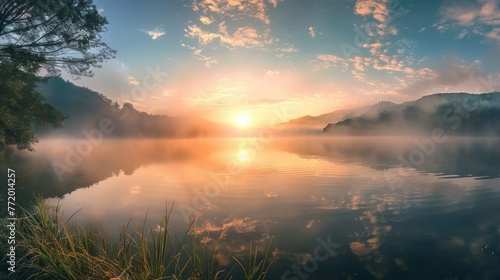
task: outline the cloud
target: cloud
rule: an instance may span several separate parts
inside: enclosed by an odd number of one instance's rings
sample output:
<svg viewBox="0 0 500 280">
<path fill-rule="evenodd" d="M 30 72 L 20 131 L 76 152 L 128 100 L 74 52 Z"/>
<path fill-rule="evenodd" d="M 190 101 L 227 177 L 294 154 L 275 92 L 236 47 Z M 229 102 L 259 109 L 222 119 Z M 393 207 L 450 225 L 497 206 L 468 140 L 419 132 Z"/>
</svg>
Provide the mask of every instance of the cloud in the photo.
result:
<svg viewBox="0 0 500 280">
<path fill-rule="evenodd" d="M 437 30 L 439 30 L 443 32 L 450 29 L 460 28 L 460 33 L 457 38 L 463 38 L 466 34 L 470 32 L 495 41 L 500 41 L 500 37 L 494 35 L 498 33 L 496 28 L 500 28 L 500 0 L 477 0 L 470 2 L 446 1 L 440 8 L 439 12 L 440 20 L 433 25 Z"/>
<path fill-rule="evenodd" d="M 335 62 L 333 63 L 339 62 L 343 62 L 346 60 L 342 58 L 331 54 L 318 54 L 317 57 L 317 59 L 324 61 L 331 62 Z"/>
<path fill-rule="evenodd" d="M 278 2 L 282 2 L 285 0 L 269 0 L 269 1 L 273 6 L 274 7 L 276 8 L 278 4 Z"/>
<path fill-rule="evenodd" d="M 201 22 L 206 25 L 210 25 L 214 20 L 215 19 L 204 16 L 201 16 L 200 18 L 200 22 Z"/>
<path fill-rule="evenodd" d="M 406 14 L 409 11 L 402 7 L 399 1 L 381 0 L 357 0 L 354 9 L 354 14 L 363 16 L 364 22 L 359 25 L 359 31 L 363 33 L 366 38 L 365 43 L 360 46 L 369 51 L 371 58 L 379 61 L 386 55 L 389 53 L 389 48 L 395 43 L 387 37 L 391 35 L 398 35 L 398 28 L 393 24 L 393 20 Z M 390 66 L 382 66 L 372 63 L 372 65 L 377 67 L 377 70 L 381 70 L 385 69 L 391 72 L 394 67 Z M 365 78 L 355 69 L 353 75 L 358 78 Z M 393 51 L 402 55 L 403 49 L 395 50 Z M 360 68 L 361 64 L 356 64 L 354 67 Z M 423 27 L 420 31 L 426 30 Z"/>
<path fill-rule="evenodd" d="M 287 47 L 279 48 L 274 48 L 275 52 L 277 52 L 276 56 L 279 57 L 284 57 L 286 53 L 294 53 L 300 51 L 293 46 L 285 46 Z"/>
<path fill-rule="evenodd" d="M 188 26 L 187 32 L 186 36 L 193 38 L 197 38 L 199 43 L 202 45 L 206 45 L 210 43 L 214 40 L 221 37 L 221 35 L 202 30 L 200 27 L 195 24 L 195 25 Z"/>
<path fill-rule="evenodd" d="M 194 47 L 188 44 L 183 43 L 179 44 L 183 47 L 185 47 L 191 50 L 195 50 L 197 48 L 195 47 Z"/>
<path fill-rule="evenodd" d="M 268 4 L 270 4 L 274 7 L 277 7 L 279 0 L 273 0 L 268 1 L 264 0 L 254 0 L 250 1 L 246 0 L 201 0 L 197 1 L 195 0 L 192 5 L 192 10 L 208 15 L 210 14 L 224 16 L 235 19 L 239 19 L 247 17 L 252 17 L 258 19 L 264 23 L 269 25 L 270 21 L 267 11 L 268 9 Z"/>
<path fill-rule="evenodd" d="M 371 36 L 377 34 L 381 36 L 390 35 L 397 35 L 398 29 L 394 26 L 389 24 L 397 17 L 399 17 L 407 13 L 408 11 L 402 7 L 398 1 L 380 0 L 357 0 L 354 9 L 355 14 L 374 19 L 374 21 L 364 24 L 365 29 L 375 30 L 374 34 L 368 34 Z"/>
<path fill-rule="evenodd" d="M 486 37 L 490 39 L 500 41 L 500 28 L 495 28 L 490 31 L 491 32 L 486 33 Z"/>
<path fill-rule="evenodd" d="M 441 7 L 439 13 L 443 22 L 450 21 L 462 26 L 472 26 L 478 23 L 492 26 L 496 25 L 500 25 L 500 17 L 498 16 L 500 12 L 499 7 L 499 0 L 476 0 L 478 1 L 468 2 L 446 1 Z"/>
<path fill-rule="evenodd" d="M 98 8 L 97 10 L 99 14 L 103 13 L 105 10 L 102 8 Z"/>
<path fill-rule="evenodd" d="M 128 76 L 127 79 L 129 85 L 131 85 L 135 86 L 140 84 L 140 83 L 136 78 L 132 76 Z"/>
<path fill-rule="evenodd" d="M 233 48 L 240 47 L 248 48 L 257 47 L 261 47 L 272 43 L 274 41 L 269 36 L 269 30 L 265 30 L 263 34 L 259 34 L 255 28 L 246 26 L 237 28 L 233 34 L 229 33 L 224 21 L 218 25 L 218 32 L 212 32 L 204 30 L 196 25 L 188 26 L 187 35 L 188 37 L 198 39 L 199 45 L 207 45 L 217 40 L 222 45 Z"/>
<path fill-rule="evenodd" d="M 186 30 L 186 37 L 198 40 L 200 47 L 204 47 L 213 44 L 218 44 L 230 48 L 261 48 L 274 42 L 274 40 L 270 35 L 270 28 L 269 30 L 270 19 L 268 13 L 269 9 L 277 6 L 282 0 L 194 0 L 191 6 L 192 10 L 200 15 L 200 22 L 204 25 L 190 24 Z M 217 47 L 216 45 L 210 47 Z"/>
<path fill-rule="evenodd" d="M 361 71 L 361 72 L 365 70 L 365 67 L 369 66 L 370 64 L 369 60 L 359 56 L 357 56 L 350 59 L 351 63 L 352 61 L 353 66 L 357 71 Z"/>
<path fill-rule="evenodd" d="M 394 19 L 403 16 L 409 12 L 401 5 L 399 1 L 381 0 L 357 0 L 354 9 L 354 14 L 362 16 L 364 20 L 362 23 L 356 26 L 365 38 L 365 43 L 359 46 L 369 51 L 368 56 L 358 51 L 358 56 L 348 58 L 346 70 L 350 68 L 350 72 L 356 80 L 372 85 L 382 86 L 383 82 L 376 82 L 380 79 L 380 75 L 375 79 L 370 81 L 366 77 L 369 73 L 365 73 L 366 69 L 371 69 L 387 73 L 386 78 L 394 82 L 405 81 L 415 77 L 419 71 L 412 66 L 416 60 L 414 54 L 415 43 L 407 39 L 394 40 L 389 37 L 392 35 L 398 35 L 398 29 L 394 23 Z M 426 29 L 424 27 L 418 31 L 422 32 Z"/>
<path fill-rule="evenodd" d="M 464 29 L 456 36 L 457 39 L 461 39 L 465 37 L 465 36 L 469 34 L 468 30 Z"/>
<path fill-rule="evenodd" d="M 280 76 L 281 72 L 278 70 L 267 70 L 266 72 L 266 76 L 270 78 L 274 78 Z"/>
<path fill-rule="evenodd" d="M 381 52 L 379 50 L 386 44 L 379 42 L 374 42 L 376 43 L 368 44 L 363 44 L 363 47 L 370 49 L 370 52 L 373 56 Z"/>
<path fill-rule="evenodd" d="M 194 56 L 199 60 L 204 62 L 204 66 L 208 68 L 212 67 L 213 65 L 218 63 L 218 60 L 210 57 L 203 54 L 201 49 L 197 49 L 193 51 Z"/>
<path fill-rule="evenodd" d="M 316 36 L 316 34 L 314 29 L 311 25 L 311 27 L 309 27 L 309 33 L 311 37 L 311 38 L 315 38 Z"/>
<path fill-rule="evenodd" d="M 396 55 L 391 56 L 384 54 L 379 54 L 378 56 L 372 57 L 366 57 L 356 56 L 349 59 L 349 61 L 354 69 L 350 72 L 354 75 L 360 80 L 359 77 L 364 77 L 364 75 L 359 74 L 363 72 L 369 67 L 375 70 L 388 72 L 394 74 L 393 72 L 398 72 L 404 75 L 408 79 L 414 78 L 418 70 L 414 69 L 410 67 L 402 60 Z"/>
<path fill-rule="evenodd" d="M 417 94 L 421 95 L 438 92 L 474 92 L 479 93 L 496 91 L 500 90 L 500 72 L 496 73 L 487 73 L 483 66 L 482 62 L 478 60 L 472 62 L 468 62 L 460 58 L 448 58 L 445 62 L 435 69 L 428 69 L 422 70 L 420 77 L 416 79 L 414 83 L 408 84 L 408 86 L 401 89 L 400 92 L 407 94 Z"/>
<path fill-rule="evenodd" d="M 319 54 L 315 57 L 320 63 L 316 65 L 315 69 L 313 70 L 317 71 L 321 69 L 327 69 L 334 66 L 342 66 L 345 71 L 349 66 L 344 58 L 339 57 L 331 54 Z"/>
<path fill-rule="evenodd" d="M 153 30 L 140 30 L 147 34 L 151 37 L 151 39 L 155 40 L 162 36 L 166 34 L 161 28 L 157 28 Z"/>
<path fill-rule="evenodd" d="M 369 15 L 374 16 L 372 17 L 380 22 L 386 22 L 386 20 L 389 14 L 389 10 L 387 6 L 387 1 L 365 0 L 358 0 L 355 5 L 355 12 L 356 14 L 365 16 Z"/>
<path fill-rule="evenodd" d="M 275 49 L 280 52 L 284 52 L 289 53 L 298 52 L 298 49 L 297 49 L 292 46 L 290 47 L 281 48 Z"/>
<path fill-rule="evenodd" d="M 239 47 L 264 46 L 262 45 L 270 44 L 273 40 L 266 40 L 268 31 L 262 35 L 258 34 L 257 30 L 251 27 L 239 27 L 234 33 L 231 42 L 232 46 Z"/>
</svg>

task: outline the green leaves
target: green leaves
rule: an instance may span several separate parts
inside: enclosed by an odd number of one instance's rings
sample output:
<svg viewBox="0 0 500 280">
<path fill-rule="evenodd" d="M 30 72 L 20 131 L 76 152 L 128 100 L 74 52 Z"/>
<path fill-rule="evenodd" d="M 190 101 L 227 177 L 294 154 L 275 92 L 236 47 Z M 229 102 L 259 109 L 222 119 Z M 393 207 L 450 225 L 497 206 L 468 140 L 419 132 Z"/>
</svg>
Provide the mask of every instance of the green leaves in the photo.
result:
<svg viewBox="0 0 500 280">
<path fill-rule="evenodd" d="M 37 142 L 32 126 L 33 122 L 44 126 L 51 124 L 55 127 L 60 127 L 64 117 L 51 106 L 44 103 L 44 98 L 40 93 L 35 90 L 36 83 L 45 80 L 35 75 L 18 69 L 12 63 L 0 62 L 0 146 L 4 146 L 10 144 L 16 144 L 19 149 L 25 149 L 32 150 L 32 145 Z"/>
<path fill-rule="evenodd" d="M 95 6 L 88 0 L 49 0 L 45 1 L 8 1 L 0 6 L 0 59 L 15 61 L 22 66 L 36 61 L 36 69 L 44 68 L 52 74 L 56 74 L 63 70 L 74 76 L 92 76 L 90 68 L 99 66 L 104 60 L 113 58 L 116 52 L 102 42 L 99 34 L 105 31 L 104 25 L 107 24 L 107 20 L 99 14 Z"/>
<path fill-rule="evenodd" d="M 57 75 L 61 71 L 65 71 L 73 77 L 93 75 L 92 68 L 99 67 L 104 60 L 113 58 L 116 52 L 101 41 L 99 33 L 105 31 L 106 19 L 100 15 L 91 0 L 20 0 L 16 1 L 1 1 L 0 6 L 0 147 L 6 144 L 17 144 L 18 148 L 32 150 L 31 146 L 37 141 L 32 128 L 33 122 L 44 126 L 49 124 L 60 128 L 63 117 L 52 106 L 45 104 L 43 96 L 35 90 L 36 84 L 44 80 L 36 75 L 43 69 L 51 75 Z"/>
</svg>

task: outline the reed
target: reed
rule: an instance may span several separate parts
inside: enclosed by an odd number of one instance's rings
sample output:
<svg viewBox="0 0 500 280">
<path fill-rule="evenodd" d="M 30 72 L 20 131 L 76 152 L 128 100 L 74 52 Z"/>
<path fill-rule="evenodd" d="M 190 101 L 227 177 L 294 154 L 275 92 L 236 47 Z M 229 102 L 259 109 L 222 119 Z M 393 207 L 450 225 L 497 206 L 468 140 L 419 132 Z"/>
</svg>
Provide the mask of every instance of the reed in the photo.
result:
<svg viewBox="0 0 500 280">
<path fill-rule="evenodd" d="M 111 241 L 111 234 L 104 234 L 96 225 L 87 227 L 71 220 L 73 216 L 65 220 L 61 215 L 59 205 L 50 208 L 39 197 L 29 209 L 21 209 L 21 214 L 17 221 L 16 236 L 16 250 L 17 260 L 15 273 L 0 275 L 4 279 L 68 279 L 72 280 L 93 279 L 111 279 L 115 280 L 176 279 L 200 280 L 233 279 L 234 272 L 244 275 L 245 280 L 264 280 L 270 265 L 268 258 L 271 240 L 264 255 L 258 256 L 259 248 L 250 249 L 248 260 L 243 262 L 234 257 L 235 263 L 229 267 L 221 267 L 216 260 L 216 253 L 221 249 L 218 241 L 210 247 L 202 241 L 204 237 L 194 233 L 195 218 L 181 236 L 174 235 L 169 227 L 169 223 L 174 205 L 166 206 L 159 228 L 153 228 L 146 215 L 142 218 L 130 218 L 126 224 L 121 227 L 117 241 Z M 7 240 L 6 232 L 2 231 L 0 240 Z M 3 252 L 8 248 L 2 248 Z"/>
</svg>

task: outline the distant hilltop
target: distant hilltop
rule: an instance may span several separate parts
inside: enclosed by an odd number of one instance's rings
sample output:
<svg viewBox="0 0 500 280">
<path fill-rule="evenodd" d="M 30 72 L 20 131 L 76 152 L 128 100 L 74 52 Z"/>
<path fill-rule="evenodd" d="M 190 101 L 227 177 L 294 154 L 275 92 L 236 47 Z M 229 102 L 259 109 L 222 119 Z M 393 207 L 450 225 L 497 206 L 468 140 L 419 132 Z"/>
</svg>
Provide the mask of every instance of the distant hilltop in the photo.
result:
<svg viewBox="0 0 500 280">
<path fill-rule="evenodd" d="M 282 123 L 281 134 L 317 134 L 324 133 L 330 135 L 412 135 L 432 132 L 436 128 L 443 129 L 448 135 L 459 135 L 500 136 L 500 92 L 479 94 L 461 93 L 441 93 L 425 96 L 417 100 L 397 104 L 387 101 L 382 101 L 372 105 L 358 108 L 339 110 L 317 116 L 305 116 Z M 36 126 L 36 130 L 39 135 L 82 137 L 82 131 L 99 128 L 104 119 L 106 125 L 113 129 L 109 133 L 109 137 L 181 138 L 225 136 L 235 135 L 234 128 L 197 117 L 173 117 L 162 115 L 154 115 L 139 111 L 129 102 L 121 105 L 101 94 L 84 87 L 79 87 L 58 77 L 52 77 L 46 83 L 40 84 L 38 90 L 44 95 L 46 102 L 61 112 L 66 118 L 62 129 L 54 130 Z"/>
<path fill-rule="evenodd" d="M 83 137 L 82 132 L 100 128 L 104 124 L 110 137 L 145 138 L 187 138 L 216 136 L 226 134 L 227 126 L 196 117 L 173 117 L 162 115 L 154 115 L 137 110 L 132 104 L 126 103 L 121 105 L 101 94 L 86 88 L 77 86 L 58 77 L 52 77 L 45 83 L 39 85 L 38 90 L 44 95 L 46 103 L 50 104 L 65 116 L 62 129 L 54 130 L 41 127 L 36 128 L 39 135 L 46 136 Z"/>
<path fill-rule="evenodd" d="M 463 135 L 500 136 L 500 92 L 478 94 L 462 93 L 441 93 L 425 96 L 417 100 L 398 104 L 387 102 L 382 102 L 366 108 L 364 113 L 332 122 L 322 129 L 324 133 L 338 135 L 411 135 L 431 132 L 436 128 L 442 129 L 449 135 Z M 342 110 L 343 114 L 350 110 Z M 354 111 L 359 112 L 360 108 Z"/>
</svg>

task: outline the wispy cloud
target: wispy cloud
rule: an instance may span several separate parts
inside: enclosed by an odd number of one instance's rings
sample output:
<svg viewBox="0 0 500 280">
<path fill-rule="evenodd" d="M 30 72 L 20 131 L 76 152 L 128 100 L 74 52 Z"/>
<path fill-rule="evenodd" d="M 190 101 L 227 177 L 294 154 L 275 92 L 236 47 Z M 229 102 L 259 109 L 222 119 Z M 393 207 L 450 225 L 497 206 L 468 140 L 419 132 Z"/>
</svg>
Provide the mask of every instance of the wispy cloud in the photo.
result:
<svg viewBox="0 0 500 280">
<path fill-rule="evenodd" d="M 136 78 L 132 76 L 128 76 L 127 79 L 128 84 L 131 85 L 139 85 L 140 83 Z"/>
<path fill-rule="evenodd" d="M 213 47 L 220 45 L 230 48 L 260 48 L 271 44 L 275 41 L 270 35 L 269 25 L 271 21 L 269 17 L 268 10 L 276 7 L 280 1 L 276 0 L 194 0 L 191 6 L 194 12 L 200 15 L 199 19 L 201 24 L 194 23 L 189 25 L 185 31 L 188 38 L 196 39 L 201 47 L 207 46 L 214 43 Z M 229 31 L 228 26 L 232 26 Z"/>
<path fill-rule="evenodd" d="M 368 25 L 371 27 L 368 29 L 374 29 L 375 33 L 381 36 L 390 35 L 397 35 L 398 29 L 393 25 L 391 23 L 394 19 L 403 15 L 407 13 L 408 11 L 398 4 L 400 2 L 393 2 L 396 4 L 389 5 L 390 0 L 357 0 L 356 5 L 355 3 L 354 13 L 368 18 L 370 20 L 372 19 L 376 21 L 372 22 L 368 22 L 365 26 Z M 368 34 L 371 36 L 373 34 Z"/>
<path fill-rule="evenodd" d="M 292 46 L 290 47 L 281 48 L 275 49 L 280 52 L 284 52 L 289 53 L 298 52 L 298 49 L 297 49 Z"/>
<path fill-rule="evenodd" d="M 309 29 L 309 35 L 312 37 L 310 38 L 315 38 L 316 36 L 315 30 L 314 27 L 310 26 Z"/>
<path fill-rule="evenodd" d="M 266 72 L 266 76 L 270 78 L 275 78 L 281 75 L 281 72 L 278 70 L 267 70 Z"/>
<path fill-rule="evenodd" d="M 201 49 L 197 49 L 193 51 L 193 53 L 197 59 L 204 62 L 205 67 L 209 68 L 218 63 L 218 60 L 211 57 L 207 56 L 203 54 Z"/>
<path fill-rule="evenodd" d="M 461 58 L 447 58 L 445 62 L 433 70 L 429 69 L 417 78 L 411 83 L 409 83 L 407 87 L 403 87 L 400 91 L 406 94 L 417 95 L 421 95 L 438 92 L 446 92 L 463 91 L 480 93 L 481 92 L 488 92 L 500 90 L 500 83 L 495 82 L 500 76 L 500 72 L 496 73 L 489 73 L 485 70 L 482 62 L 478 60 L 469 62 Z"/>
<path fill-rule="evenodd" d="M 376 55 L 380 53 L 381 53 L 381 48 L 387 44 L 382 43 L 378 41 L 379 42 L 371 43 L 372 44 L 367 43 L 363 44 L 363 47 L 368 48 L 370 52 L 372 55 Z"/>
<path fill-rule="evenodd" d="M 321 69 L 325 69 L 336 66 L 342 66 L 345 71 L 349 66 L 344 58 L 330 54 L 319 54 L 315 56 L 317 57 L 316 58 L 319 63 L 315 66 L 314 70 L 317 71 Z"/>
<path fill-rule="evenodd" d="M 271 44 L 273 41 L 269 35 L 269 30 L 266 30 L 260 35 L 255 28 L 246 26 L 244 27 L 238 27 L 234 33 L 230 34 L 224 21 L 218 25 L 218 32 L 212 32 L 204 30 L 199 26 L 195 24 L 188 27 L 186 36 L 197 39 L 200 45 L 207 45 L 216 41 L 223 46 L 235 48 L 240 47 L 248 48 L 255 47 L 260 47 Z"/>
<path fill-rule="evenodd" d="M 143 32 L 147 34 L 151 37 L 151 39 L 155 40 L 162 36 L 166 34 L 164 30 L 161 28 L 156 28 L 152 30 L 140 30 Z"/>
<path fill-rule="evenodd" d="M 282 2 L 285 0 L 269 0 L 269 2 L 274 6 L 272 7 L 277 7 L 278 3 L 278 2 Z"/>
<path fill-rule="evenodd" d="M 470 33 L 482 36 L 491 40 L 500 41 L 500 36 L 498 36 L 500 25 L 500 0 L 478 0 L 469 2 L 447 1 L 442 5 L 439 11 L 440 19 L 433 25 L 437 30 L 444 32 L 450 29 L 457 29 L 461 32 L 456 38 L 463 38 L 465 35 Z"/>
<path fill-rule="evenodd" d="M 500 41 L 500 26 L 499 28 L 495 28 L 491 30 L 492 31 L 486 33 L 486 37 L 490 39 Z"/>
<path fill-rule="evenodd" d="M 246 0 L 201 0 L 197 1 L 195 0 L 192 5 L 193 11 L 198 11 L 206 15 L 214 15 L 225 16 L 231 18 L 237 18 L 252 17 L 258 19 L 264 23 L 269 25 L 270 21 L 269 16 L 267 12 L 269 4 L 275 7 L 277 6 L 279 1 L 275 0 L 265 1 L 267 0 L 254 0 L 250 1 Z"/>
<path fill-rule="evenodd" d="M 274 49 L 277 54 L 275 55 L 278 57 L 284 57 L 286 53 L 287 54 L 299 52 L 300 51 L 293 46 L 285 46 L 287 47 L 277 48 Z"/>
</svg>

